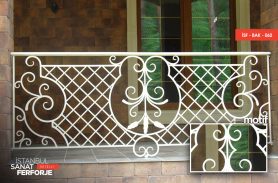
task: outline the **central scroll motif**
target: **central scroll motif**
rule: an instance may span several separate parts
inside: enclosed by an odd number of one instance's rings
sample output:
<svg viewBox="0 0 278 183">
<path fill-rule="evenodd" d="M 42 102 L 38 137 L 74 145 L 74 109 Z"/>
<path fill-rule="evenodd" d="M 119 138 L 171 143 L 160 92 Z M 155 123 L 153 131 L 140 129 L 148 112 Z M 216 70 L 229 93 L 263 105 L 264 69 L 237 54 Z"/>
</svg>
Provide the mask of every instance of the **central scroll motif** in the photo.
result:
<svg viewBox="0 0 278 183">
<path fill-rule="evenodd" d="M 152 134 L 160 132 L 170 127 L 177 117 L 179 113 L 181 96 L 179 86 L 176 82 L 171 75 L 171 66 L 175 65 L 179 61 L 179 57 L 173 57 L 174 63 L 169 62 L 166 58 L 158 56 L 152 56 L 145 59 L 135 56 L 130 57 L 126 57 L 121 61 L 119 63 L 115 63 L 116 58 L 111 56 L 110 61 L 114 64 L 120 64 L 120 76 L 113 86 L 111 92 L 113 92 L 113 88 L 118 86 L 121 77 L 125 77 L 128 73 L 124 73 L 122 69 L 126 63 L 127 64 L 132 65 L 132 69 L 127 72 L 135 72 L 136 77 L 137 75 L 135 84 L 127 86 L 124 91 L 124 97 L 121 102 L 127 106 L 128 106 L 128 113 L 130 116 L 128 124 L 124 125 L 121 123 L 120 119 L 117 118 L 117 114 L 114 113 L 113 107 L 111 104 L 111 110 L 117 122 L 126 130 L 132 133 L 143 135 Z M 165 89 L 161 83 L 156 85 L 153 76 L 153 74 L 160 71 L 157 65 L 154 63 L 159 62 L 164 66 L 167 67 L 168 72 L 165 76 L 167 80 L 174 83 L 174 88 L 171 88 L 172 94 L 178 96 L 179 102 L 177 102 L 169 117 L 169 113 L 164 113 L 165 106 L 169 103 L 169 99 L 165 95 Z M 163 119 L 167 119 L 167 121 L 163 121 Z"/>
</svg>

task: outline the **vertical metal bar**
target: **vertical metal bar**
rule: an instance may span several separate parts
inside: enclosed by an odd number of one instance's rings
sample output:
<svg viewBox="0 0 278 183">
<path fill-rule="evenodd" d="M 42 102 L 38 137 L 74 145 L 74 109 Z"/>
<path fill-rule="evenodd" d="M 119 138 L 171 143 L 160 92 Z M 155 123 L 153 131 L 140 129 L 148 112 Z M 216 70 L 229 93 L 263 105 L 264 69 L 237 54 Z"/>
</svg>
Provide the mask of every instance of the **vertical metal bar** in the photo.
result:
<svg viewBox="0 0 278 183">
<path fill-rule="evenodd" d="M 268 104 L 269 118 L 268 130 L 269 136 L 269 144 L 273 145 L 271 144 L 273 144 L 272 133 L 272 123 L 271 119 L 272 121 L 271 116 L 271 95 L 270 82 L 271 84 L 270 77 L 270 55 L 267 55 L 267 72 L 268 88 L 268 100 L 269 106 Z"/>
<path fill-rule="evenodd" d="M 12 147 L 15 148 L 15 86 L 14 88 L 15 80 L 15 56 L 12 56 L 12 136 L 13 134 L 12 141 L 13 143 Z"/>
</svg>

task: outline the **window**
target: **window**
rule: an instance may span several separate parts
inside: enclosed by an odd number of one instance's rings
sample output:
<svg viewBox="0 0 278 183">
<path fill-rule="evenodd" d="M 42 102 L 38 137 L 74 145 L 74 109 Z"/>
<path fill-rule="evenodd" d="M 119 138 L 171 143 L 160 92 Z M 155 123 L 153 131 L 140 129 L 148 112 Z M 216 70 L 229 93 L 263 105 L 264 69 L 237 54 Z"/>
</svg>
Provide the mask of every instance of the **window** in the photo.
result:
<svg viewBox="0 0 278 183">
<path fill-rule="evenodd" d="M 210 0 L 137 0 L 137 45 L 138 51 L 149 52 L 174 52 L 187 51 L 200 52 L 223 51 L 236 51 L 236 45 L 234 35 L 234 31 L 236 27 L 236 0 L 217 0 L 219 1 Z M 166 73 L 168 73 L 167 68 L 158 60 L 154 60 L 154 62 L 159 69 L 151 75 L 153 81 L 148 93 L 155 95 L 153 88 L 157 86 L 163 86 L 165 93 L 164 97 L 171 102 L 166 106 L 166 110 L 172 109 L 171 106 L 178 100 L 174 92 L 171 91 L 173 83 L 167 79 Z M 227 56 L 223 57 L 206 57 L 182 58 L 180 63 L 189 64 L 203 64 L 236 63 L 236 58 Z M 241 152 L 249 152 L 248 142 L 249 130 L 247 127 L 241 127 L 242 134 L 246 134 L 246 138 L 239 144 Z M 197 86 L 200 91 L 206 90 L 206 84 L 212 82 L 213 78 L 209 76 L 204 77 L 205 83 L 199 82 L 199 78 L 195 77 L 191 79 L 193 83 L 198 83 Z M 232 97 L 237 91 L 234 86 L 230 85 L 224 101 L 228 103 L 232 101 Z M 213 91 L 207 90 L 204 95 L 208 98 L 213 97 Z M 195 96 L 199 103 L 205 103 L 206 99 L 202 97 Z M 195 72 L 201 76 L 205 74 L 205 70 L 200 69 Z M 225 70 L 226 75 L 231 75 L 231 70 Z M 217 70 L 212 71 L 214 76 L 219 74 Z M 211 85 L 217 90 L 217 84 L 216 82 Z M 225 76 L 220 75 L 224 83 L 225 81 Z M 177 82 L 183 82 L 181 78 L 177 78 Z M 220 99 L 216 97 L 212 99 L 216 101 Z"/>
<path fill-rule="evenodd" d="M 235 29 L 235 0 L 220 0 L 214 3 L 214 0 L 190 0 L 186 1 L 178 0 L 137 0 L 138 46 L 138 50 L 141 51 L 230 51 L 235 50 L 234 31 L 229 31 Z"/>
<path fill-rule="evenodd" d="M 137 13 L 138 51 L 151 52 L 169 52 L 192 51 L 196 52 L 217 51 L 235 51 L 234 32 L 229 30 L 235 30 L 235 0 L 221 0 L 214 4 L 214 0 L 194 0 L 190 1 L 174 0 L 137 0 Z M 171 103 L 177 102 L 177 97 L 171 90 L 173 84 L 166 75 L 168 72 L 166 67 L 159 61 L 154 61 L 158 69 L 151 75 L 153 82 L 149 89 L 150 95 L 161 95 L 153 93 L 155 86 L 162 86 L 165 91 L 164 97 L 171 101 L 166 109 L 171 109 Z M 196 64 L 203 63 L 229 63 L 234 62 L 233 58 L 228 57 L 222 57 L 182 58 L 181 63 L 192 63 Z M 225 97 L 225 101 L 229 102 L 232 100 L 233 88 L 229 86 L 230 91 Z M 206 83 L 201 82 L 197 86 L 199 90 L 203 90 Z M 212 91 L 205 91 L 205 96 L 209 98 L 213 96 Z M 212 80 L 210 75 L 203 79 L 209 84 Z M 203 97 L 198 97 L 199 103 L 206 102 Z M 198 75 L 203 75 L 204 70 L 198 69 Z M 198 78 L 194 77 L 192 82 L 197 84 Z M 225 74 L 230 75 L 231 70 L 227 70 Z M 218 88 L 217 83 L 213 83 L 213 87 Z M 181 78 L 177 78 L 177 82 L 182 82 Z M 219 74 L 215 70 L 214 75 Z M 212 99 L 217 101 L 217 98 Z M 225 81 L 224 75 L 222 76 Z"/>
</svg>

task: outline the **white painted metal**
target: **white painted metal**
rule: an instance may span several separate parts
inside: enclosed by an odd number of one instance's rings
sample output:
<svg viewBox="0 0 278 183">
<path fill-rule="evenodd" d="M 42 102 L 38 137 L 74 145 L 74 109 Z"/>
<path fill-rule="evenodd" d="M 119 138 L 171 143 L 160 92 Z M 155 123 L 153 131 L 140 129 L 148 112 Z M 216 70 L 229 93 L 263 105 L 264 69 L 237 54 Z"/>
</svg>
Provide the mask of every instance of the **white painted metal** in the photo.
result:
<svg viewBox="0 0 278 183">
<path fill-rule="evenodd" d="M 134 154 L 140 157 L 151 157 L 157 155 L 160 146 L 186 145 L 189 141 L 188 127 L 190 123 L 243 123 L 244 118 L 254 115 L 252 111 L 256 107 L 262 109 L 259 115 L 268 114 L 268 124 L 271 124 L 270 107 L 269 102 L 270 98 L 269 79 L 269 63 L 267 67 L 267 77 L 259 71 L 254 69 L 249 73 L 245 72 L 260 61 L 257 56 L 268 56 L 271 52 L 146 52 L 39 52 L 11 52 L 14 62 L 13 69 L 14 79 L 13 102 L 14 117 L 13 126 L 14 138 L 13 142 L 14 148 L 60 148 L 111 147 L 133 147 Z M 171 121 L 166 124 L 158 120 L 164 116 L 161 106 L 169 101 L 164 96 L 164 88 L 157 86 L 154 91 L 160 91 L 161 95 L 155 98 L 150 95 L 147 88 L 151 79 L 149 75 L 157 69 L 155 66 L 147 66 L 153 59 L 157 59 L 164 63 L 171 70 L 176 71 L 175 75 L 168 73 L 168 76 L 174 84 L 179 100 L 177 109 Z M 128 86 L 123 94 L 121 105 L 129 106 L 128 114 L 135 119 L 127 124 L 118 119 L 112 104 L 113 94 L 118 86 L 118 82 L 124 74 L 122 70 L 124 64 L 134 59 L 137 60 L 131 72 L 136 72 L 138 76 L 137 84 L 141 86 L 142 92 L 135 91 L 135 87 Z M 42 64 L 40 57 L 107 57 L 111 64 L 67 65 L 52 65 Z M 237 64 L 179 64 L 179 59 L 183 56 L 245 56 L 245 59 Z M 236 112 L 229 109 L 223 101 L 226 89 L 236 80 L 239 93 L 234 96 L 233 104 L 239 108 Z M 268 98 L 267 103 L 260 103 L 254 94 L 258 88 L 267 86 Z M 51 124 L 44 131 L 52 130 L 54 134 L 37 133 L 28 119 L 34 120 L 43 125 Z M 20 57 L 25 58 L 26 72 L 17 72 L 18 61 L 14 59 Z M 24 102 L 14 100 L 20 92 L 28 96 Z M 258 86 L 251 87 L 244 82 L 260 79 Z M 139 113 L 132 110 L 143 103 L 143 112 Z M 204 94 L 205 90 L 210 90 L 213 96 L 209 97 Z M 40 142 L 32 140 L 30 134 L 37 136 Z M 202 91 L 197 84 L 201 83 L 206 87 Z M 155 110 L 149 111 L 146 105 L 151 105 Z M 238 101 L 249 103 L 243 107 Z M 211 77 L 212 81 L 206 81 L 204 77 Z M 206 101 L 201 104 L 199 101 L 201 97 Z M 178 77 L 182 78 L 182 82 L 176 82 Z M 198 70 L 202 70 L 203 75 L 198 75 Z M 175 63 L 167 60 L 171 56 Z M 230 70 L 231 74 L 227 75 L 225 70 Z M 218 87 L 214 88 L 212 83 L 217 83 Z M 118 56 L 123 56 L 122 60 L 117 60 Z M 184 76 L 184 71 L 190 72 Z M 150 127 L 156 128 L 150 132 Z M 193 78 L 198 78 L 194 83 Z M 184 102 L 188 99 L 192 102 Z M 213 107 L 207 110 L 207 106 Z M 213 74 L 216 69 L 217 75 Z M 213 98 L 218 100 L 212 102 Z M 271 142 L 271 135 L 268 140 Z M 133 95 L 138 92 L 138 96 Z M 89 134 L 84 132 L 89 130 Z M 17 127 L 18 123 L 22 126 Z M 56 139 L 57 135 L 61 138 Z"/>
<path fill-rule="evenodd" d="M 69 56 L 67 57 L 74 56 L 84 56 L 86 57 L 91 56 L 136 56 L 155 56 L 153 55 L 162 56 L 239 56 L 258 55 L 256 56 L 265 55 L 269 55 L 272 53 L 270 52 L 11 52 L 12 57 L 13 56 L 31 56 L 29 55 L 36 56 L 63 56 L 61 57 Z"/>
<path fill-rule="evenodd" d="M 224 166 L 218 169 L 220 170 L 215 170 L 216 166 L 219 162 L 214 159 L 210 157 L 204 160 L 200 160 L 202 165 L 202 169 L 194 168 L 192 166 L 192 161 L 190 161 L 190 172 L 195 173 L 231 173 L 235 172 L 240 173 L 257 172 L 255 173 L 267 172 L 267 153 L 268 147 L 266 142 L 267 140 L 267 124 L 247 124 L 221 123 L 216 126 L 211 135 L 213 139 L 217 142 L 223 144 L 217 149 L 215 149 L 216 153 L 223 157 L 224 161 Z M 241 159 L 233 159 L 235 154 L 238 153 L 238 149 L 235 146 L 236 142 L 240 141 L 243 135 L 240 129 L 242 126 L 249 127 L 253 128 L 256 136 L 256 143 L 253 142 L 254 146 L 256 146 L 261 150 L 254 153 L 259 153 L 264 156 L 265 162 L 265 167 L 262 165 L 261 169 L 255 170 L 252 169 L 254 164 L 256 160 L 249 158 L 245 157 Z M 198 140 L 199 136 L 198 135 L 201 128 L 210 125 L 215 125 L 213 124 L 191 124 L 191 142 L 190 155 L 192 158 L 194 152 L 199 144 Z M 245 169 L 244 164 L 248 166 Z M 263 146 L 260 144 L 266 144 Z M 234 168 L 238 166 L 238 169 Z M 234 161 L 234 163 L 231 162 Z"/>
</svg>

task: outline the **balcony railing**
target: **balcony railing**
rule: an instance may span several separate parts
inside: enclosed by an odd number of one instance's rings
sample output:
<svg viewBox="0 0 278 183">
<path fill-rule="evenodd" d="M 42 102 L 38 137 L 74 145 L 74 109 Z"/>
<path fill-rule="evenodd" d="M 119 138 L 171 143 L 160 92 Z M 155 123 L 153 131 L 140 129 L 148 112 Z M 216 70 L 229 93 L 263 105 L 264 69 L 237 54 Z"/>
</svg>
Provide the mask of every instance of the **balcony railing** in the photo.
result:
<svg viewBox="0 0 278 183">
<path fill-rule="evenodd" d="M 106 52 L 13 52 L 13 148 L 17 149 L 28 148 L 74 148 L 97 147 L 130 147 L 138 157 L 149 157 L 154 156 L 158 153 L 161 146 L 183 146 L 189 144 L 189 124 L 226 123 L 248 123 L 261 121 L 267 126 L 267 130 L 259 129 L 257 135 L 264 135 L 271 144 L 270 82 L 269 73 L 269 52 L 190 52 L 168 53 Z M 166 76 L 172 84 L 171 91 L 177 99 L 172 108 L 168 109 L 167 104 L 171 102 L 165 96 L 166 88 L 160 85 L 150 87 L 153 73 L 158 69 L 153 60 L 163 63 L 168 72 Z M 194 57 L 225 57 L 235 57 L 237 63 L 183 64 L 182 59 Z M 231 101 L 227 103 L 226 94 L 233 91 Z M 266 147 L 259 147 L 265 152 Z"/>
</svg>

